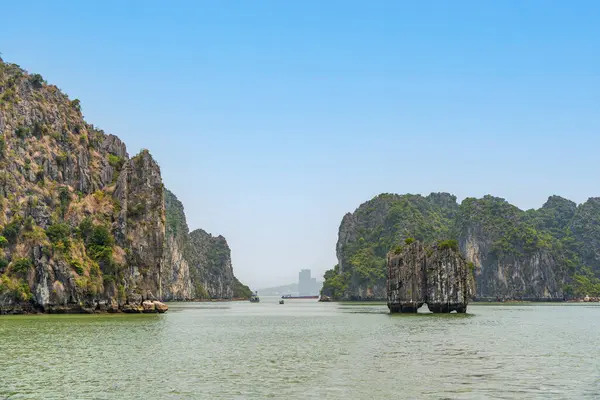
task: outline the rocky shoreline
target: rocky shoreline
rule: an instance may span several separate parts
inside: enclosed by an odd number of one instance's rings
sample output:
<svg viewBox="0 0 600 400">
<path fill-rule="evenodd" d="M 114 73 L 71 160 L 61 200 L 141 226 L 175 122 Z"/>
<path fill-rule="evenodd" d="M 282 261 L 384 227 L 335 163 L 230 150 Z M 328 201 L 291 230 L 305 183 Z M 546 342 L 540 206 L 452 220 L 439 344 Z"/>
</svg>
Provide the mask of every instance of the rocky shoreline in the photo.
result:
<svg viewBox="0 0 600 400">
<path fill-rule="evenodd" d="M 120 305 L 115 302 L 101 302 L 82 304 L 49 305 L 45 307 L 38 306 L 32 303 L 18 303 L 7 305 L 0 305 L 0 315 L 44 314 L 88 314 L 111 313 L 164 313 L 169 310 L 167 305 L 159 301 L 146 300 L 139 303 L 129 303 Z"/>
<path fill-rule="evenodd" d="M 57 305 L 47 305 L 45 308 L 30 302 L 24 303 L 14 303 L 6 305 L 0 305 L 0 315 L 44 314 L 88 314 L 111 313 L 165 313 L 169 309 L 168 305 L 162 302 L 154 300 L 147 300 L 139 302 L 132 302 L 120 305 L 115 302 L 100 301 L 92 303 L 77 303 Z M 230 299 L 205 299 L 183 300 L 180 302 L 189 303 L 207 303 L 218 302 L 216 303 L 239 301 L 248 301 L 248 298 L 232 298 Z"/>
<path fill-rule="evenodd" d="M 592 302 L 590 303 L 600 302 L 600 297 L 591 297 L 587 296 L 584 298 L 570 299 L 566 301 L 569 302 Z"/>
</svg>

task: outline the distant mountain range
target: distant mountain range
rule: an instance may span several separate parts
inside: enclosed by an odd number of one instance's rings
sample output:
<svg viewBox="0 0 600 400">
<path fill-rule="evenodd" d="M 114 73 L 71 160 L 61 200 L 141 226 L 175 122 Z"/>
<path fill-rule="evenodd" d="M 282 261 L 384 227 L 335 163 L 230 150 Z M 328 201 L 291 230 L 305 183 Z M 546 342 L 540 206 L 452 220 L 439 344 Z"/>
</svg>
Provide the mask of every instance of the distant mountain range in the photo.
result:
<svg viewBox="0 0 600 400">
<path fill-rule="evenodd" d="M 268 296 L 273 295 L 296 294 L 298 293 L 298 286 L 297 282 L 292 284 L 261 289 L 258 290 L 259 295 Z M 319 281 L 317 283 L 319 290 L 321 289 L 323 282 Z"/>
</svg>

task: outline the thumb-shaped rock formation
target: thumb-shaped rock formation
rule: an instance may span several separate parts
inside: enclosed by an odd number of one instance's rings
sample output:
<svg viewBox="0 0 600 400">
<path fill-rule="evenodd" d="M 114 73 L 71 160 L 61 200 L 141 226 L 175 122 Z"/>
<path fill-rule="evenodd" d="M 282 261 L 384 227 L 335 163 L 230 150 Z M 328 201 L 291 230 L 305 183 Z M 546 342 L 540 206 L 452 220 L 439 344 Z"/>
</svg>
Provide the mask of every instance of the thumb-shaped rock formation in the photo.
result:
<svg viewBox="0 0 600 400">
<path fill-rule="evenodd" d="M 451 240 L 438 243 L 426 248 L 419 242 L 410 242 L 405 246 L 388 255 L 388 280 L 387 285 L 388 307 L 392 313 L 405 312 L 416 312 L 425 302 L 432 313 L 466 312 L 467 304 L 473 288 L 473 280 L 470 266 L 459 252 L 457 242 Z"/>
<path fill-rule="evenodd" d="M 435 313 L 447 313 L 454 311 L 461 313 L 465 313 L 470 293 L 471 284 L 469 277 L 472 275 L 468 264 L 458 251 L 458 247 L 453 247 L 452 243 L 442 242 L 442 244 L 435 245 L 427 258 L 425 274 L 427 282 L 426 287 L 426 300 L 429 310 Z"/>
<path fill-rule="evenodd" d="M 403 312 L 416 312 L 425 303 L 426 299 L 427 282 L 425 274 L 426 260 L 425 247 L 419 242 L 414 242 L 398 254 L 388 257 L 388 279 L 387 283 L 388 299 L 388 307 L 392 313 Z"/>
</svg>

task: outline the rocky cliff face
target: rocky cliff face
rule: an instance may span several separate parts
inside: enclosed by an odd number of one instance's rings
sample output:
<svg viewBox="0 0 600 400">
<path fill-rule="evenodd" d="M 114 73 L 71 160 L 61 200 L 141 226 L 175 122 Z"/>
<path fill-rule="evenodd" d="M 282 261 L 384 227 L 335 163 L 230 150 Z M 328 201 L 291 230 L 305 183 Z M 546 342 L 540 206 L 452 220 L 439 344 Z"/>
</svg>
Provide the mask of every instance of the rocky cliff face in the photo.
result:
<svg viewBox="0 0 600 400">
<path fill-rule="evenodd" d="M 187 257 L 191 266 L 193 279 L 197 285 L 201 285 L 206 291 L 206 295 L 210 298 L 234 298 L 234 278 L 229 247 L 224 237 L 220 236 L 215 237 L 200 229 L 193 231 L 190 235 L 190 242 L 187 249 Z"/>
<path fill-rule="evenodd" d="M 129 160 L 125 146 L 117 137 L 105 134 L 83 120 L 79 100 L 70 100 L 54 86 L 47 85 L 39 75 L 31 75 L 14 65 L 1 62 L 0 67 L 0 192 L 2 199 L 0 222 L 2 229 L 0 263 L 0 307 L 5 310 L 33 307 L 53 311 L 71 311 L 118 307 L 128 303 L 139 303 L 144 299 L 158 299 L 160 295 L 160 266 L 164 237 L 164 210 L 160 169 L 147 151 Z"/>
<path fill-rule="evenodd" d="M 162 181 L 159 167 L 146 149 L 133 158 L 125 162 L 116 184 L 114 197 L 120 206 L 120 210 L 114 228 L 115 232 L 116 244 L 122 248 L 128 249 L 125 256 L 125 263 L 129 271 L 126 288 L 141 295 L 142 299 L 151 299 L 162 298 L 162 287 L 161 277 L 163 273 L 161 264 L 165 240 L 165 210 Z"/>
<path fill-rule="evenodd" d="M 458 247 L 458 243 L 453 240 L 443 242 L 434 244 L 428 250 L 426 254 L 425 272 L 426 280 L 426 300 L 429 310 L 435 313 L 448 313 L 454 311 L 461 313 L 466 312 L 467 305 L 474 292 L 475 286 L 471 266 L 460 253 Z"/>
<path fill-rule="evenodd" d="M 165 245 L 163 257 L 164 272 L 162 276 L 163 298 L 166 300 L 186 300 L 196 298 L 194 287 L 191 280 L 189 264 L 185 256 L 185 252 L 189 241 L 188 237 L 189 231 L 184 212 L 183 205 L 172 192 L 165 190 L 164 192 L 166 216 L 166 232 Z"/>
<path fill-rule="evenodd" d="M 224 236 L 215 237 L 200 229 L 194 231 L 190 233 L 186 221 L 183 206 L 172 192 L 165 190 L 166 210 L 166 244 L 163 256 L 165 269 L 168 273 L 163 276 L 164 298 L 171 300 L 248 298 L 251 293 L 250 289 L 235 278 L 231 261 L 230 249 Z"/>
<path fill-rule="evenodd" d="M 425 247 L 421 242 L 407 239 L 405 246 L 401 246 L 388 255 L 387 299 L 390 312 L 415 313 L 425 302 L 431 312 L 438 313 L 448 313 L 453 311 L 464 313 L 472 293 L 473 283 L 472 272 L 464 257 L 459 253 L 457 241 L 452 240 L 444 241 Z"/>
<path fill-rule="evenodd" d="M 187 225 L 178 230 L 171 225 L 165 227 L 165 198 L 169 207 L 177 201 L 164 194 L 160 168 L 147 150 L 130 159 L 125 144 L 116 136 L 107 134 L 84 121 L 79 101 L 70 99 L 54 86 L 47 84 L 40 75 L 27 73 L 14 64 L 8 64 L 0 61 L 0 313 L 34 310 L 69 312 L 124 309 L 126 305 L 133 310 L 142 309 L 142 300 L 173 299 L 192 299 L 194 294 L 188 267 L 184 259 L 187 243 Z M 225 273 L 231 273 L 230 263 L 225 269 Z"/>
<path fill-rule="evenodd" d="M 338 266 L 327 273 L 322 294 L 342 299 L 382 299 L 386 297 L 381 288 L 385 265 L 385 253 L 410 237 L 428 243 L 448 239 L 456 239 L 468 261 L 474 264 L 477 287 L 476 299 L 521 299 L 552 300 L 561 299 L 565 296 L 582 296 L 600 291 L 600 254 L 597 250 L 600 245 L 600 200 L 593 198 L 579 206 L 570 201 L 557 196 L 551 196 L 541 209 L 524 211 L 507 203 L 504 199 L 488 196 L 481 199 L 467 198 L 459 205 L 453 195 L 436 193 L 428 196 L 383 194 L 361 205 L 354 213 L 345 215 L 340 226 L 337 246 Z"/>
<path fill-rule="evenodd" d="M 578 207 L 568 225 L 570 232 L 572 233 L 573 245 L 583 264 L 590 267 L 597 275 L 600 275 L 600 197 L 590 198 L 590 199 Z"/>
<path fill-rule="evenodd" d="M 388 302 L 388 307 L 392 313 L 403 312 L 416 312 L 427 301 L 426 254 L 424 246 L 419 242 L 414 242 L 388 256 L 387 300 Z"/>
<path fill-rule="evenodd" d="M 468 198 L 463 201 L 456 223 L 460 245 L 469 260 L 476 265 L 477 299 L 520 299 L 543 300 L 562 299 L 565 274 L 563 256 L 555 239 L 544 231 L 535 229 L 525 213 L 501 199 L 490 196 L 479 199 Z"/>
<path fill-rule="evenodd" d="M 456 197 L 445 193 L 433 193 L 428 196 L 410 195 L 382 194 L 363 204 L 353 213 L 345 215 L 340 226 L 336 251 L 338 258 L 338 282 L 331 288 L 331 280 L 325 279 L 323 294 L 337 298 L 352 299 L 376 299 L 381 300 L 386 298 L 387 252 L 408 237 L 413 237 L 424 242 L 447 239 L 450 235 L 451 221 L 457 211 Z"/>
</svg>

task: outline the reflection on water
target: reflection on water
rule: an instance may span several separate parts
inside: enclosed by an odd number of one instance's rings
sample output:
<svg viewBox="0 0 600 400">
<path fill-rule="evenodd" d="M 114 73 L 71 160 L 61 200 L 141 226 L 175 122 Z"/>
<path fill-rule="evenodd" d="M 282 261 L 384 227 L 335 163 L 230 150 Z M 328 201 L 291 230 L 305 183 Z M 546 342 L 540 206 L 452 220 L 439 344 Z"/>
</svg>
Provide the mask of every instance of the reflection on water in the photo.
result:
<svg viewBox="0 0 600 400">
<path fill-rule="evenodd" d="M 469 304 L 468 314 L 432 315 L 425 306 L 417 315 L 390 315 L 384 303 L 318 303 L 313 300 L 288 300 L 280 306 L 277 298 L 261 297 L 261 303 L 171 303 L 169 312 L 162 315 L 141 315 L 9 316 L 0 318 L 0 398 L 21 399 L 262 399 L 271 398 L 306 399 L 312 397 L 327 399 L 390 399 L 440 398 L 461 399 L 501 398 L 505 399 L 600 398 L 600 307 L 595 305 L 536 304 L 504 305 Z"/>
</svg>

